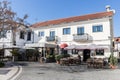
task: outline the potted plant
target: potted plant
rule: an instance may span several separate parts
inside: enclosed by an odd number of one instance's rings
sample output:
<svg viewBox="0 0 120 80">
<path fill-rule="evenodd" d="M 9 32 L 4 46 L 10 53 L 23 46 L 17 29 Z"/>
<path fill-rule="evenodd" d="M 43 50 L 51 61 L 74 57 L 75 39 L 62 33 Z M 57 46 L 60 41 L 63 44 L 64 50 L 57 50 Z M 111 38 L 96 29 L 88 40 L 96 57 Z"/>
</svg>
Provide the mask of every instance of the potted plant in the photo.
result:
<svg viewBox="0 0 120 80">
<path fill-rule="evenodd" d="M 60 64 L 61 55 L 56 55 L 55 57 L 57 64 Z"/>
<path fill-rule="evenodd" d="M 115 69 L 117 65 L 118 61 L 116 57 L 114 57 L 113 53 L 112 53 L 109 58 L 109 62 L 110 68 Z"/>
<path fill-rule="evenodd" d="M 0 61 L 0 67 L 4 67 L 6 65 L 4 63 Z"/>
<path fill-rule="evenodd" d="M 17 49 L 13 49 L 11 52 L 13 57 L 12 61 L 15 62 L 13 61 L 18 60 L 18 56 L 19 54 Z"/>
<path fill-rule="evenodd" d="M 48 54 L 46 57 L 46 62 L 55 62 L 55 58 L 54 54 L 50 54 L 52 55 Z"/>
</svg>

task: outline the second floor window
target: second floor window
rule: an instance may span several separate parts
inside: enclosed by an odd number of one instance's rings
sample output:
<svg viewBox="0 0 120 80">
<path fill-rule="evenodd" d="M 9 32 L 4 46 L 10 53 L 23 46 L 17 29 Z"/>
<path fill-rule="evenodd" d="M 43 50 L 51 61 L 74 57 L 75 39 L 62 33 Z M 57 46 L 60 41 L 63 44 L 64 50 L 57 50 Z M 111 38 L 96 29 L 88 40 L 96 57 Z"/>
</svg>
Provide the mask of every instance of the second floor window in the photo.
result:
<svg viewBox="0 0 120 80">
<path fill-rule="evenodd" d="M 84 27 L 78 27 L 77 30 L 77 34 L 79 35 L 83 35 L 84 33 Z"/>
<path fill-rule="evenodd" d="M 99 25 L 91 27 L 93 28 L 93 32 L 102 32 L 103 30 L 103 25 Z"/>
<path fill-rule="evenodd" d="M 24 31 L 20 31 L 20 39 L 24 39 Z"/>
<path fill-rule="evenodd" d="M 27 41 L 30 41 L 31 39 L 31 32 L 28 32 L 27 37 Z"/>
<path fill-rule="evenodd" d="M 55 36 L 55 31 L 50 31 L 50 37 L 53 36 Z"/>
<path fill-rule="evenodd" d="M 71 34 L 70 33 L 70 28 L 63 28 L 63 35 Z"/>
<path fill-rule="evenodd" d="M 40 31 L 38 34 L 39 37 L 44 37 L 44 31 Z"/>
<path fill-rule="evenodd" d="M 6 34 L 7 30 L 2 30 L 4 31 L 0 31 L 0 38 L 4 38 L 8 36 L 6 35 L 7 33 Z"/>
</svg>

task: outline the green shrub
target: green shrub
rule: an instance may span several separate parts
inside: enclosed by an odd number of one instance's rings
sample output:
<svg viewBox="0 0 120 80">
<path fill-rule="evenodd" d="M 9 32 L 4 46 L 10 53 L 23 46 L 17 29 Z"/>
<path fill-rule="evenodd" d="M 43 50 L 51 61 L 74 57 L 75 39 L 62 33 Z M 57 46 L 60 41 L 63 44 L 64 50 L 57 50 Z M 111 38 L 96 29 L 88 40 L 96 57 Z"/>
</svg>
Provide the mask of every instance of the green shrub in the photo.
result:
<svg viewBox="0 0 120 80">
<path fill-rule="evenodd" d="M 46 55 L 46 62 L 55 62 L 55 55 L 53 54 L 50 54 Z"/>
<path fill-rule="evenodd" d="M 66 58 L 71 56 L 68 54 L 59 54 L 61 55 L 56 55 L 55 58 L 57 61 L 61 59 L 62 58 Z"/>
<path fill-rule="evenodd" d="M 63 57 L 60 55 L 56 55 L 55 57 L 56 61 L 58 61 Z"/>
<path fill-rule="evenodd" d="M 0 67 L 4 67 L 6 65 L 2 62 L 0 62 Z"/>
<path fill-rule="evenodd" d="M 70 54 L 62 54 L 62 58 L 65 58 L 70 57 Z"/>
<path fill-rule="evenodd" d="M 10 51 L 11 52 L 13 56 L 18 56 L 19 54 L 18 49 L 12 49 L 14 50 Z"/>
<path fill-rule="evenodd" d="M 116 57 L 114 57 L 113 53 L 112 53 L 109 58 L 109 63 L 114 66 L 117 65 L 118 61 Z"/>
<path fill-rule="evenodd" d="M 46 58 L 54 58 L 54 55 L 47 55 Z"/>
</svg>

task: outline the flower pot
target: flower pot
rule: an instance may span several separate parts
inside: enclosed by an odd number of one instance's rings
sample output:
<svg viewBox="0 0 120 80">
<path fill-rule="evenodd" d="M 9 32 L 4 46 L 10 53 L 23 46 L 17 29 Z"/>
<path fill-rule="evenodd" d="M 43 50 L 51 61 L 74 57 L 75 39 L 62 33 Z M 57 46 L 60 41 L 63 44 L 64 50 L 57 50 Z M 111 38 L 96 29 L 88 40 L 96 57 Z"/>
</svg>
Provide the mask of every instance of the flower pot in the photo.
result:
<svg viewBox="0 0 120 80">
<path fill-rule="evenodd" d="M 110 68 L 112 69 L 116 69 L 117 67 L 117 66 L 110 64 Z"/>
<path fill-rule="evenodd" d="M 56 61 L 57 64 L 60 64 L 60 61 Z"/>
</svg>

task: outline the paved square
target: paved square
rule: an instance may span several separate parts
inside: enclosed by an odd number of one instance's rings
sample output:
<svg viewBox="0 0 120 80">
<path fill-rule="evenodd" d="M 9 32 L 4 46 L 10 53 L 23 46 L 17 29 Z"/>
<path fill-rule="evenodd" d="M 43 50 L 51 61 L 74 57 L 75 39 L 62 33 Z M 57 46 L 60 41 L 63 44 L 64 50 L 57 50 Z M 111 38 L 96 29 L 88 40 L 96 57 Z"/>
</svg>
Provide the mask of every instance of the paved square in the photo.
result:
<svg viewBox="0 0 120 80">
<path fill-rule="evenodd" d="M 0 70 L 0 75 L 2 74 L 6 74 L 11 70 L 6 70 L 2 69 L 4 70 Z"/>
<path fill-rule="evenodd" d="M 26 62 L 27 65 L 25 66 L 23 66 L 23 70 L 22 74 L 15 80 L 120 80 L 119 73 L 120 75 L 120 71 L 119 67 L 118 69 L 88 69 L 86 65 L 70 66 L 60 66 L 59 64 L 53 63 L 47 63 L 43 64 L 31 62 Z"/>
</svg>

